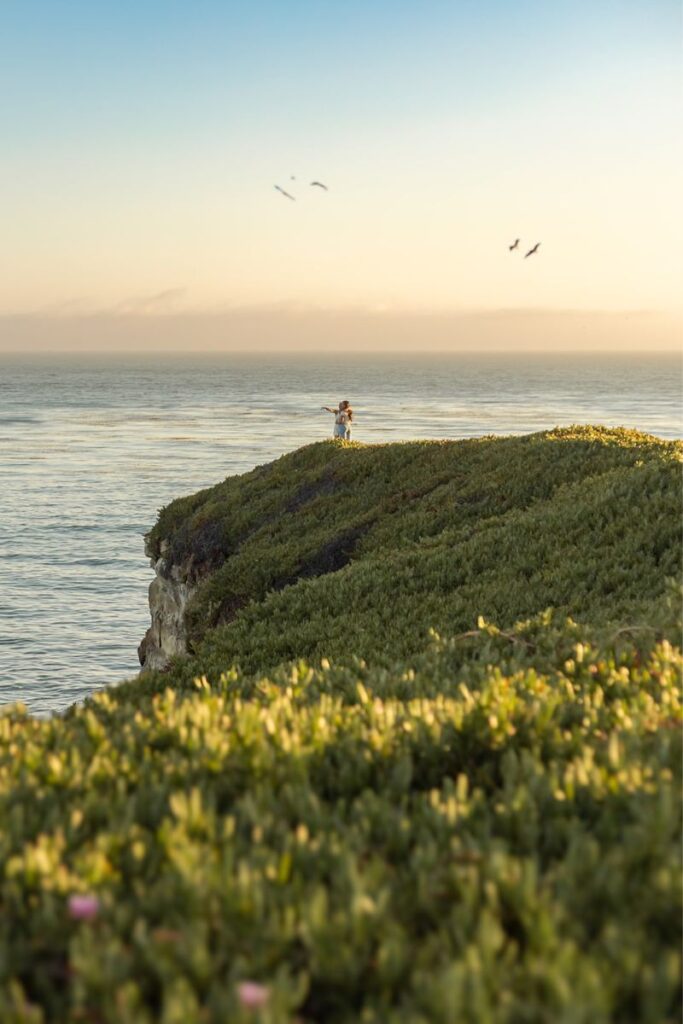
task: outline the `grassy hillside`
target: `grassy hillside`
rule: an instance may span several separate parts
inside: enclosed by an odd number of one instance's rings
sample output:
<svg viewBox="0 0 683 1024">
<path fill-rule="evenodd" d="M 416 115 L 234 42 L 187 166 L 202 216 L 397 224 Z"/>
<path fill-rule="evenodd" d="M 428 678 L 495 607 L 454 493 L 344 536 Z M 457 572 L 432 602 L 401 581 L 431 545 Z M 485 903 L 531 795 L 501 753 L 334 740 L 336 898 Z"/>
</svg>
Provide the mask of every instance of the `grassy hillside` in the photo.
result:
<svg viewBox="0 0 683 1024">
<path fill-rule="evenodd" d="M 680 1018 L 680 860 L 681 708 L 680 600 L 669 578 L 680 576 L 680 447 L 640 435 L 587 428 L 522 438 L 386 446 L 318 444 L 163 509 L 151 538 L 152 548 L 199 583 L 191 609 L 193 655 L 162 672 L 112 688 L 61 718 L 35 721 L 16 708 L 0 716 L 0 1020 L 11 1022 L 301 1022 L 575 1024 L 676 1021 Z"/>
<path fill-rule="evenodd" d="M 354 656 L 380 661 L 411 657 L 425 646 L 430 629 L 453 634 L 470 628 L 481 613 L 503 627 L 552 607 L 594 624 L 646 618 L 663 593 L 666 578 L 678 576 L 680 559 L 680 446 L 626 431 L 577 428 L 519 438 L 488 438 L 457 442 L 425 442 L 376 446 L 317 444 L 164 508 L 150 538 L 153 552 L 166 540 L 169 561 L 189 566 L 190 576 L 202 581 L 187 612 L 195 660 L 173 672 L 176 683 L 203 674 L 215 680 L 228 664 L 238 663 L 245 672 L 263 671 L 289 659 Z"/>
</svg>

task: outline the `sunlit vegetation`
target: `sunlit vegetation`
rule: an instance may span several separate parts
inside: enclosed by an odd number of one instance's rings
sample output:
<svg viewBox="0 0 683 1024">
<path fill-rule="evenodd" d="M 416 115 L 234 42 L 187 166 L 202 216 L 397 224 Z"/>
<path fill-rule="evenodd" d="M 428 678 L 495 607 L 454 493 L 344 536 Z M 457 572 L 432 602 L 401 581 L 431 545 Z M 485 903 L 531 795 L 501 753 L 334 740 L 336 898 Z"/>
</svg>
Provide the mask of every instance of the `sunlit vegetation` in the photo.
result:
<svg viewBox="0 0 683 1024">
<path fill-rule="evenodd" d="M 199 583 L 190 609 L 192 654 L 168 670 L 110 688 L 62 717 L 36 721 L 16 707 L 0 717 L 0 1020 L 11 1022 L 295 1022 L 582 1024 L 677 1021 L 680 1017 L 680 679 L 680 446 L 629 432 L 579 428 L 531 437 L 381 446 L 318 444 L 167 507 L 152 532 L 151 545 Z"/>
</svg>

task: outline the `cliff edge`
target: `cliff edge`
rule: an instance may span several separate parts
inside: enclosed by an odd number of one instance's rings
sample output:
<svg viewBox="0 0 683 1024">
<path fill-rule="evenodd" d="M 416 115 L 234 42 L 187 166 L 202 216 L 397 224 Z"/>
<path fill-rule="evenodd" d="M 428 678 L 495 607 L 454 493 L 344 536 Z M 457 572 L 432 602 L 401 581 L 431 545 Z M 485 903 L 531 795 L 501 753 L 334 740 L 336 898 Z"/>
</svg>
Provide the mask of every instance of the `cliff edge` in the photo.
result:
<svg viewBox="0 0 683 1024">
<path fill-rule="evenodd" d="M 676 576 L 678 561 L 678 468 L 681 445 L 625 430 L 576 426 L 528 436 L 367 446 L 329 442 L 314 444 L 167 506 L 146 538 L 146 551 L 157 574 L 149 590 L 151 625 L 138 651 L 144 672 L 166 669 L 174 658 L 192 655 L 194 668 L 210 672 L 233 662 L 251 671 L 262 670 L 289 658 L 335 656 L 352 649 L 358 657 L 410 656 L 423 647 L 430 629 L 450 633 L 469 629 L 479 613 L 506 625 L 549 608 L 584 619 L 620 622 L 641 613 L 662 594 L 667 576 Z"/>
<path fill-rule="evenodd" d="M 186 607 L 194 589 L 190 581 L 189 567 L 185 565 L 172 565 L 167 562 L 168 541 L 163 541 L 159 546 L 159 557 L 151 550 L 147 536 L 145 542 L 145 554 L 149 557 L 156 576 L 150 584 L 148 596 L 151 619 L 151 624 L 138 648 L 138 657 L 143 670 L 165 670 L 173 657 L 188 654 L 188 649 L 185 616 Z"/>
</svg>

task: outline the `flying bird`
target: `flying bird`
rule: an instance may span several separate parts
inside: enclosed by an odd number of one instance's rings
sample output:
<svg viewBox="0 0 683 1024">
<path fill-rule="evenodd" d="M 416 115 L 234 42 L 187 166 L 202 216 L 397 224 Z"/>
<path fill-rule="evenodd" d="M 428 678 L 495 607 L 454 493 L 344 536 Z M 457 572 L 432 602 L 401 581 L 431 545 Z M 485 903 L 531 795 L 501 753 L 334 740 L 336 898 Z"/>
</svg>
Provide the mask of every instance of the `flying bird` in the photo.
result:
<svg viewBox="0 0 683 1024">
<path fill-rule="evenodd" d="M 278 185 L 275 185 L 274 188 L 278 191 L 284 196 L 293 201 L 295 201 L 295 197 Z"/>
<path fill-rule="evenodd" d="M 520 240 L 518 237 L 514 242 L 513 244 L 509 245 L 509 250 L 512 251 L 518 247 Z"/>
<path fill-rule="evenodd" d="M 317 181 L 313 181 L 310 183 L 311 187 L 319 187 L 327 191 L 329 190 L 327 186 L 321 182 Z"/>
<path fill-rule="evenodd" d="M 539 242 L 531 249 L 525 254 L 525 259 L 535 253 L 536 253 L 541 243 Z"/>
</svg>

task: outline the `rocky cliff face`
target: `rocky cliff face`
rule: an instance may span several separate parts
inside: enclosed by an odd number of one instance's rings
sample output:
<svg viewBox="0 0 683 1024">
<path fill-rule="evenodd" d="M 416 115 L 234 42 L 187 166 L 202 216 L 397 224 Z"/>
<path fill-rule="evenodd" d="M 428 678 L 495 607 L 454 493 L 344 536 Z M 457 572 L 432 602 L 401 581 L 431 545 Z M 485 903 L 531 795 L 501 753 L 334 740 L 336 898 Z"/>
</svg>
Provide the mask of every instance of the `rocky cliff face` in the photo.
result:
<svg viewBox="0 0 683 1024">
<path fill-rule="evenodd" d="M 188 653 L 185 613 L 186 606 L 195 588 L 189 581 L 188 567 L 170 563 L 168 559 L 168 541 L 161 541 L 159 548 L 159 557 L 155 557 L 148 538 L 145 538 L 145 551 L 156 574 L 149 588 L 149 601 L 151 624 L 138 648 L 138 655 L 143 671 L 164 670 L 168 667 L 171 657 Z"/>
</svg>

